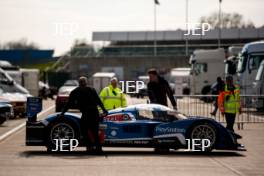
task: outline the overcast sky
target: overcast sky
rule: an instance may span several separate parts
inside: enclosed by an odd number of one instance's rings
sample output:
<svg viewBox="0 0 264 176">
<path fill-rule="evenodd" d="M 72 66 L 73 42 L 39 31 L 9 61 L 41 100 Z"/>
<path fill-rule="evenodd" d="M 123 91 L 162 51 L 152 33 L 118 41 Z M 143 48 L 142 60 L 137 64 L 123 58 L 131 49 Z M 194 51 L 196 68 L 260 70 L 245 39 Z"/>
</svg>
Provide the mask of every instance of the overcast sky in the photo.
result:
<svg viewBox="0 0 264 176">
<path fill-rule="evenodd" d="M 60 54 L 68 50 L 76 38 L 85 38 L 91 42 L 92 31 L 118 31 L 153 30 L 153 0 L 0 0 L 0 43 L 25 38 L 39 44 L 41 48 L 45 49 L 54 48 L 56 55 Z M 185 27 L 185 0 L 159 0 L 161 5 L 157 7 L 157 26 L 158 30 L 173 30 Z M 252 20 L 257 27 L 264 25 L 264 0 L 223 0 L 222 5 L 223 12 L 237 12 L 243 15 L 246 20 Z M 200 16 L 207 15 L 218 10 L 218 0 L 189 0 L 189 21 L 193 23 L 197 22 Z M 63 26 L 67 28 L 61 28 Z"/>
</svg>

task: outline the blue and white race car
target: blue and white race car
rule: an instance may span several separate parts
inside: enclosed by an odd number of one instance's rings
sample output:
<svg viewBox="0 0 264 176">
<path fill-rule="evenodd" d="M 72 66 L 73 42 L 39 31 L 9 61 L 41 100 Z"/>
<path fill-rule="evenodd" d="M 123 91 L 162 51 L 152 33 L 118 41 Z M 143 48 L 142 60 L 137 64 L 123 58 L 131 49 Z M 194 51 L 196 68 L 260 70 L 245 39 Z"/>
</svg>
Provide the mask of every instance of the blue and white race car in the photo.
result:
<svg viewBox="0 0 264 176">
<path fill-rule="evenodd" d="M 210 118 L 202 117 L 196 117 L 186 116 L 176 111 L 164 106 L 155 104 L 139 104 L 109 111 L 108 116 L 104 117 L 103 121 L 100 125 L 100 129 L 99 133 L 102 145 L 105 147 L 146 147 L 153 148 L 157 151 L 168 151 L 171 149 L 186 149 L 194 151 L 212 151 L 213 149 L 228 150 L 245 150 L 244 146 L 238 143 L 237 140 L 242 137 L 228 130 L 221 124 Z M 44 120 L 33 122 L 27 122 L 26 129 L 26 145 L 31 146 L 46 146 L 49 151 L 56 147 L 56 141 L 61 139 L 65 141 L 73 139 L 78 140 L 78 146 L 84 146 L 83 138 L 80 131 L 80 116 L 76 114 L 66 113 L 63 119 L 59 118 L 57 113 L 49 116 Z"/>
</svg>

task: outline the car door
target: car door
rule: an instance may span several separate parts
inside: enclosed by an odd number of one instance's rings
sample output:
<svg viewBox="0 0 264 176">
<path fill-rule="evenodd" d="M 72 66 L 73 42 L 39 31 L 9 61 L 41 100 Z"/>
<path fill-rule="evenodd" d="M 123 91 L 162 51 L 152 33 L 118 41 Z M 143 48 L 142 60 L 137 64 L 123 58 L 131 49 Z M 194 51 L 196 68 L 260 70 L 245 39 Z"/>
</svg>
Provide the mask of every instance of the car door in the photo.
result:
<svg viewBox="0 0 264 176">
<path fill-rule="evenodd" d="M 107 117 L 105 123 L 107 127 L 105 131 L 105 141 L 112 144 L 118 144 L 137 145 L 144 145 L 150 143 L 152 140 L 153 134 L 154 124 L 149 120 L 138 120 L 130 114 L 129 113 L 127 114 L 119 114 L 111 115 Z"/>
</svg>

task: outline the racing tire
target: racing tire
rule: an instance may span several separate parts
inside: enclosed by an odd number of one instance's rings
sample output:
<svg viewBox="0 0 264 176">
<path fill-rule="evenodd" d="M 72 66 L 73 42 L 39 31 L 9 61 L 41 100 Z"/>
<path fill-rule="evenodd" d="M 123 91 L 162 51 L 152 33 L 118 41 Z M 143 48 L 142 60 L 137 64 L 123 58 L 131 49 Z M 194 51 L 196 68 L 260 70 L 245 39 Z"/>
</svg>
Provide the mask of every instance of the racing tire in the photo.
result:
<svg viewBox="0 0 264 176">
<path fill-rule="evenodd" d="M 68 121 L 64 120 L 66 121 L 56 122 L 51 124 L 48 129 L 46 138 L 46 142 L 47 152 L 61 152 L 60 150 L 56 151 L 53 150 L 58 149 L 58 147 L 56 143 L 56 139 L 76 139 L 79 141 L 80 137 L 80 133 L 72 122 Z M 70 148 L 69 141 L 67 141 L 63 144 L 67 144 L 61 148 L 64 150 L 70 151 Z"/>
<path fill-rule="evenodd" d="M 209 147 L 204 148 L 204 151 L 200 145 L 196 146 L 195 145 L 194 151 L 209 152 L 211 152 L 214 148 L 217 141 L 217 132 L 216 127 L 209 122 L 205 122 L 207 121 L 203 122 L 195 123 L 187 132 L 186 139 L 190 139 L 190 147 L 191 145 L 192 147 L 193 139 L 207 139 L 211 142 L 210 143 Z"/>
</svg>

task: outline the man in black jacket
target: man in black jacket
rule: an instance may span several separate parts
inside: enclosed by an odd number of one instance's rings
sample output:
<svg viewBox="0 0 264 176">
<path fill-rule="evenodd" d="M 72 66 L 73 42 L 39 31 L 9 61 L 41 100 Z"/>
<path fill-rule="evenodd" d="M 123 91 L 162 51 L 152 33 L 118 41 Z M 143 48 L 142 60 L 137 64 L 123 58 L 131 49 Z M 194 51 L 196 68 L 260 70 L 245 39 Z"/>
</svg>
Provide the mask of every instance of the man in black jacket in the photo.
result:
<svg viewBox="0 0 264 176">
<path fill-rule="evenodd" d="M 221 77 L 217 77 L 217 79 L 216 83 L 213 84 L 211 88 L 213 96 L 214 95 L 219 95 L 220 92 L 224 90 L 225 83 L 224 82 Z M 214 116 L 216 115 L 218 108 L 218 97 L 214 97 L 214 109 L 210 114 Z"/>
<path fill-rule="evenodd" d="M 151 103 L 154 103 L 163 105 L 168 106 L 167 101 L 167 96 L 168 96 L 174 109 L 177 109 L 177 105 L 175 100 L 173 96 L 173 93 L 167 81 L 159 75 L 155 69 L 150 69 L 148 72 L 149 77 L 149 81 L 148 86 L 147 84 L 149 98 Z"/>
<path fill-rule="evenodd" d="M 80 77 L 79 80 L 79 87 L 75 88 L 70 94 L 68 102 L 61 113 L 60 117 L 64 118 L 63 117 L 64 113 L 71 107 L 75 104 L 81 112 L 82 113 L 81 120 L 81 130 L 83 138 L 87 148 L 87 151 L 89 151 L 95 147 L 95 151 L 98 152 L 102 152 L 102 148 L 101 146 L 98 131 L 99 133 L 99 125 L 100 119 L 99 115 L 98 106 L 100 106 L 104 113 L 104 115 L 107 115 L 107 111 L 104 107 L 95 89 L 87 86 L 87 78 L 85 77 Z"/>
</svg>

